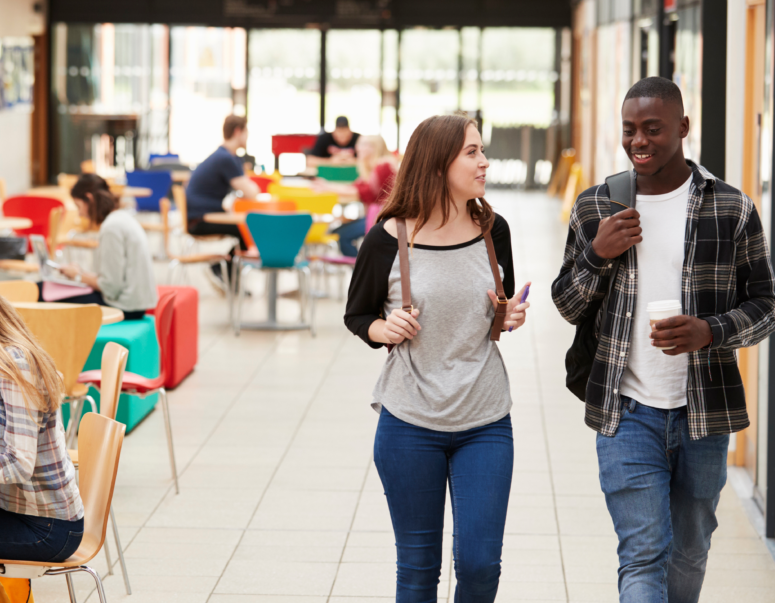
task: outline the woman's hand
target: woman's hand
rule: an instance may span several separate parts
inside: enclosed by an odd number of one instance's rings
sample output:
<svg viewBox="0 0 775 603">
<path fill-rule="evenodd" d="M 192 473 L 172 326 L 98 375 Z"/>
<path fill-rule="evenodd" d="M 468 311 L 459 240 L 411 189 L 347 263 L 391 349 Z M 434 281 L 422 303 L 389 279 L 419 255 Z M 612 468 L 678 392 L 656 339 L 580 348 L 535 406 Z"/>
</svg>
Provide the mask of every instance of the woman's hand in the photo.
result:
<svg viewBox="0 0 775 603">
<path fill-rule="evenodd" d="M 525 290 L 532 283 L 528 282 L 508 301 L 503 328 L 512 330 L 517 329 L 524 325 L 526 318 L 526 312 L 530 305 L 527 301 L 522 304 L 519 303 L 523 295 Z M 488 295 L 493 303 L 493 307 L 497 310 L 498 304 L 498 299 L 496 294 L 493 290 L 488 290 Z"/>
<path fill-rule="evenodd" d="M 422 328 L 416 320 L 419 315 L 419 309 L 413 309 L 410 314 L 400 309 L 394 309 L 385 321 L 382 334 L 389 343 L 396 345 L 402 342 L 406 339 L 413 339 Z"/>
<path fill-rule="evenodd" d="M 80 267 L 76 264 L 70 264 L 64 265 L 59 268 L 60 272 L 68 278 L 73 279 L 75 278 L 75 276 L 81 273 Z"/>
</svg>

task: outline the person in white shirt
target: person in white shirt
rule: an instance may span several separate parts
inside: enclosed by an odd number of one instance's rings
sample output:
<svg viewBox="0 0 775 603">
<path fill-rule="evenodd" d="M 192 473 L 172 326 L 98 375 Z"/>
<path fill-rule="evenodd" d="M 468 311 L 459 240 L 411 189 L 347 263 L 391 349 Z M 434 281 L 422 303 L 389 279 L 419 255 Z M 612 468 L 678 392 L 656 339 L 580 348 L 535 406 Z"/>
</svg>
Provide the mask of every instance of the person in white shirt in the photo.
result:
<svg viewBox="0 0 775 603">
<path fill-rule="evenodd" d="M 78 207 L 80 216 L 99 226 L 98 246 L 94 258 L 95 273 L 85 272 L 76 264 L 62 266 L 60 270 L 67 277 L 86 284 L 93 289 L 93 293 L 57 300 L 62 302 L 79 303 L 94 303 L 115 307 L 123 311 L 125 320 L 137 320 L 143 317 L 148 309 L 154 308 L 157 302 L 157 292 L 153 272 L 152 258 L 145 233 L 137 220 L 128 212 L 119 208 L 117 198 L 111 193 L 105 180 L 94 174 L 83 174 L 73 188 L 71 194 Z"/>
</svg>

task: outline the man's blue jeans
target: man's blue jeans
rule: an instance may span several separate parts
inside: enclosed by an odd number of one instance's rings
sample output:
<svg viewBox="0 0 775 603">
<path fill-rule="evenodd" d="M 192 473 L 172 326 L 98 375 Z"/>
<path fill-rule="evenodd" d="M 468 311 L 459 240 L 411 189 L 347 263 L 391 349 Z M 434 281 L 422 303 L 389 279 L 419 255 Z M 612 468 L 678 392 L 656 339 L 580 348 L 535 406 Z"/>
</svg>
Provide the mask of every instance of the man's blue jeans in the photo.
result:
<svg viewBox="0 0 775 603">
<path fill-rule="evenodd" d="M 600 481 L 619 541 L 619 590 L 621 603 L 695 603 L 699 600 L 712 534 L 718 525 L 715 512 L 727 474 L 728 435 L 709 436 L 698 440 L 690 440 L 686 408 L 663 410 L 642 405 L 627 397 L 622 397 L 622 419 L 614 437 L 597 436 Z"/>
<path fill-rule="evenodd" d="M 366 228 L 366 218 L 360 218 L 342 225 L 334 230 L 333 234 L 339 234 L 339 244 L 342 254 L 347 257 L 356 257 L 358 250 L 355 244 L 357 240 L 365 236 Z"/>
<path fill-rule="evenodd" d="M 461 432 L 440 432 L 412 425 L 395 417 L 383 408 L 379 421 L 374 445 L 374 458 L 386 495 L 396 539 L 397 555 L 397 603 L 436 603 L 442 560 L 442 539 L 446 490 L 449 481 L 454 524 L 454 560 L 457 583 L 455 603 L 491 603 L 495 598 L 499 582 L 504 529 L 513 468 L 513 440 L 510 416 L 488 425 Z"/>
</svg>

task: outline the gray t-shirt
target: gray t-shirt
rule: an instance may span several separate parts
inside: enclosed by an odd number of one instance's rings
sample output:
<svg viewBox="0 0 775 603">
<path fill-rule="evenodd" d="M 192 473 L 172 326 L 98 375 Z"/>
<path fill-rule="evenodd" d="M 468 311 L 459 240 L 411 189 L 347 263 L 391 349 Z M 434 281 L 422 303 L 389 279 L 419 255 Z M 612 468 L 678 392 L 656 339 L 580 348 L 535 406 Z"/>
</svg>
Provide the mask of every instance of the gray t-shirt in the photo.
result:
<svg viewBox="0 0 775 603">
<path fill-rule="evenodd" d="M 413 340 L 405 340 L 390 353 L 374 390 L 372 406 L 379 412 L 383 405 L 396 417 L 411 424 L 439 431 L 453 432 L 467 430 L 497 421 L 508 414 L 512 404 L 507 373 L 496 343 L 489 340 L 494 311 L 486 290 L 496 289 L 484 240 L 480 237 L 467 243 L 446 247 L 415 245 L 409 254 L 412 303 L 420 312 L 418 320 L 423 328 Z M 348 327 L 373 347 L 382 347 L 368 339 L 368 328 L 375 319 L 386 316 L 402 304 L 397 240 L 385 231 L 382 222 L 370 231 L 361 248 L 351 283 L 345 320 Z M 507 296 L 514 295 L 514 281 L 509 228 L 505 220 L 497 215 L 492 233 L 500 270 Z"/>
<path fill-rule="evenodd" d="M 157 302 L 157 292 L 153 272 L 153 263 L 145 232 L 136 219 L 125 210 L 115 210 L 108 215 L 100 227 L 98 239 L 99 243 L 94 259 L 94 264 L 98 283 L 104 299 L 110 305 L 125 311 L 138 311 L 153 308 Z"/>
</svg>

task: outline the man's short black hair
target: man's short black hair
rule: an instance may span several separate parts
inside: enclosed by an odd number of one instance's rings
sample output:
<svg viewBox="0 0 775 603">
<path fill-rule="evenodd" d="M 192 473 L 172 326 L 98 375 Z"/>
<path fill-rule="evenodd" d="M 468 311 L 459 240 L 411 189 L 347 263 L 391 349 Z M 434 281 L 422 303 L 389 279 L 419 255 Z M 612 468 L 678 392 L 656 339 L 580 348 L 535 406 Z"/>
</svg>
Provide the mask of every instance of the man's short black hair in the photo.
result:
<svg viewBox="0 0 775 603">
<path fill-rule="evenodd" d="M 349 121 L 347 117 L 343 116 L 340 116 L 336 118 L 335 127 L 338 128 L 349 128 Z"/>
<path fill-rule="evenodd" d="M 630 88 L 625 97 L 624 101 L 634 98 L 658 98 L 667 103 L 676 103 L 680 108 L 682 117 L 684 113 L 684 109 L 681 92 L 679 88 L 672 80 L 661 77 L 648 77 L 640 80 Z"/>
</svg>

